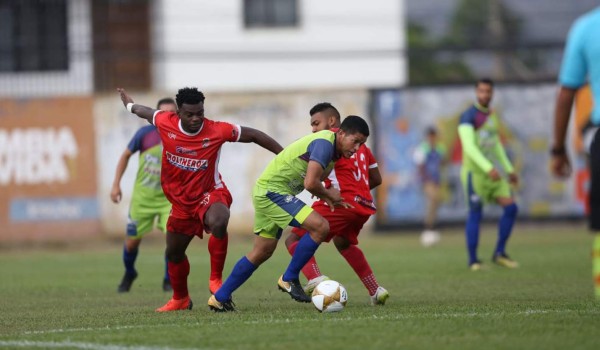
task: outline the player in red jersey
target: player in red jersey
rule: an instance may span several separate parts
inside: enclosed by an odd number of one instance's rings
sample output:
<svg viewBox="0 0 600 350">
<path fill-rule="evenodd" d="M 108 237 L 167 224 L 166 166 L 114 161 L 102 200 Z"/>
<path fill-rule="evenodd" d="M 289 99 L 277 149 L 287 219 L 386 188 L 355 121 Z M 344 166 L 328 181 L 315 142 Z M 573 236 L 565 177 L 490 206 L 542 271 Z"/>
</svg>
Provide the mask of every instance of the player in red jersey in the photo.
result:
<svg viewBox="0 0 600 350">
<path fill-rule="evenodd" d="M 253 142 L 277 154 L 283 149 L 281 145 L 264 133 L 258 130 L 228 123 L 209 120 L 204 117 L 204 94 L 195 88 L 184 88 L 179 90 L 176 99 L 178 112 L 160 111 L 134 103 L 132 99 L 124 89 L 119 88 L 120 98 L 128 110 L 157 127 L 163 146 L 161 174 L 161 182 L 164 193 L 173 206 L 167 224 L 166 254 L 168 261 L 168 271 L 173 290 L 173 297 L 157 312 L 191 309 L 193 305 L 188 293 L 187 282 L 190 266 L 185 252 L 194 235 L 203 238 L 203 231 L 210 232 L 209 249 L 211 260 L 211 273 L 209 288 L 212 294 L 222 285 L 222 273 L 227 251 L 227 227 L 230 214 L 229 209 L 232 202 L 231 194 L 222 180 L 218 168 L 221 146 L 226 142 Z"/>
<path fill-rule="evenodd" d="M 334 211 L 324 202 L 320 200 L 315 202 L 311 207 L 329 221 L 330 233 L 326 240 L 328 242 L 332 239 L 338 251 L 347 261 L 367 288 L 373 305 L 384 305 L 389 295 L 388 291 L 379 285 L 361 249 L 357 247 L 358 242 L 357 238 L 364 224 L 376 210 L 370 190 L 381 184 L 382 180 L 376 161 L 371 151 L 366 145 L 362 145 L 352 157 L 347 159 L 343 158 L 337 161 L 333 171 L 325 181 L 326 188 L 333 186 L 339 189 L 344 200 L 353 204 L 353 208 L 338 208 Z M 340 128 L 340 114 L 334 106 L 327 102 L 317 104 L 310 111 L 312 132 Z M 321 273 L 316 261 L 313 256 L 301 271 L 309 281 L 304 289 L 309 295 L 320 282 L 329 278 Z M 293 255 L 299 240 L 307 232 L 295 227 L 286 240 L 286 246 L 289 252 Z"/>
</svg>

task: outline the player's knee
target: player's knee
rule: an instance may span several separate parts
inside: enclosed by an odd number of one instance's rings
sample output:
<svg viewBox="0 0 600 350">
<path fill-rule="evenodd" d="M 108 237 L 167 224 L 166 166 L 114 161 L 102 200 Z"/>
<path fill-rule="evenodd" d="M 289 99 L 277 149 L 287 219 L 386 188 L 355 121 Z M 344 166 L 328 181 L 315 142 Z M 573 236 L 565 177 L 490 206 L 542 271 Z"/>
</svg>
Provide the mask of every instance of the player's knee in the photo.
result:
<svg viewBox="0 0 600 350">
<path fill-rule="evenodd" d="M 333 239 L 334 244 L 336 248 L 340 253 L 350 247 L 350 243 L 348 240 L 338 236 L 335 236 Z"/>
<path fill-rule="evenodd" d="M 227 233 L 227 229 L 229 218 L 229 213 L 227 212 L 225 213 L 220 213 L 212 216 L 209 221 L 209 225 L 211 232 L 215 237 L 220 238 L 224 238 Z"/>
<path fill-rule="evenodd" d="M 330 230 L 329 223 L 326 219 L 322 218 L 321 218 L 315 227 L 313 231 L 311 231 L 311 235 L 315 241 L 319 243 L 325 240 L 329 234 Z"/>
<path fill-rule="evenodd" d="M 516 217 L 518 213 L 518 207 L 516 203 L 513 203 L 509 205 L 504 207 L 504 214 L 510 217 Z"/>
<path fill-rule="evenodd" d="M 286 239 L 285 242 L 286 247 L 288 247 L 292 244 L 297 241 L 299 241 L 299 236 L 293 233 L 290 233 Z"/>
<path fill-rule="evenodd" d="M 469 210 L 469 220 L 475 222 L 477 222 L 481 221 L 482 217 L 482 210 L 481 206 L 472 206 Z"/>
</svg>

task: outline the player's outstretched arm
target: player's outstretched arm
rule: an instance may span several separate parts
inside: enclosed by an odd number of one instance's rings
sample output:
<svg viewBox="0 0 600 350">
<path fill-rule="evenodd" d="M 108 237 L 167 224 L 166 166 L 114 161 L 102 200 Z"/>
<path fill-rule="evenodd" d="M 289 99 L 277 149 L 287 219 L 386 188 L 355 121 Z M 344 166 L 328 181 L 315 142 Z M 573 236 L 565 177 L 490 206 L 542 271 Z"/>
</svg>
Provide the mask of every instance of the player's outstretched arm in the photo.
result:
<svg viewBox="0 0 600 350">
<path fill-rule="evenodd" d="M 155 109 L 146 106 L 135 104 L 133 100 L 127 93 L 124 88 L 116 88 L 119 93 L 122 101 L 124 105 L 131 113 L 135 114 L 139 117 L 147 120 L 151 125 L 153 122 L 153 117 L 156 111 Z"/>
<path fill-rule="evenodd" d="M 259 130 L 248 127 L 241 127 L 241 131 L 240 135 L 239 142 L 249 143 L 251 142 L 255 143 L 268 150 L 276 154 L 278 154 L 284 149 L 279 143 L 269 136 L 263 132 Z"/>
</svg>

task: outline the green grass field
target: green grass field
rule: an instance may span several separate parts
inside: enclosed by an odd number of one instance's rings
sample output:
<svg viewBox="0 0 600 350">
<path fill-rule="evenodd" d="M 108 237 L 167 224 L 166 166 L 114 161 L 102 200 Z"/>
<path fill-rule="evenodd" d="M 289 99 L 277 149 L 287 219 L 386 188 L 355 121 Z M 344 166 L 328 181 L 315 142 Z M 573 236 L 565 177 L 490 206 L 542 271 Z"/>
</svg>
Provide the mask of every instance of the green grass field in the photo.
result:
<svg viewBox="0 0 600 350">
<path fill-rule="evenodd" d="M 600 303 L 593 300 L 590 255 L 592 237 L 580 226 L 552 228 L 520 225 L 509 245 L 509 253 L 522 264 L 520 269 L 511 271 L 492 265 L 489 261 L 495 239 L 495 228 L 487 227 L 483 230 L 480 252 L 486 263 L 486 270 L 473 273 L 467 269 L 463 235 L 457 230 L 446 232 L 440 245 L 427 249 L 420 247 L 417 235 L 371 235 L 362 238 L 361 244 L 380 283 L 390 291 L 391 297 L 384 307 L 370 307 L 366 290 L 332 245 L 322 245 L 317 255 L 323 273 L 345 284 L 349 294 L 349 303 L 341 313 L 320 315 L 311 304 L 298 304 L 276 289 L 276 281 L 290 260 L 282 241 L 272 259 L 263 265 L 234 295 L 239 313 L 213 314 L 206 307 L 209 268 L 205 241 L 194 240 L 188 252 L 192 268 L 189 280 L 191 297 L 195 304 L 193 311 L 158 314 L 153 311 L 171 297 L 161 290 L 163 248 L 157 238 L 142 245 L 137 265 L 139 276 L 129 294 L 116 294 L 116 287 L 122 275 L 121 245 L 105 243 L 60 249 L 0 250 L 0 348 L 125 349 L 226 349 L 238 348 L 259 349 L 437 349 L 600 349 Z M 228 274 L 233 265 L 252 246 L 249 239 L 232 240 L 226 270 Z"/>
</svg>

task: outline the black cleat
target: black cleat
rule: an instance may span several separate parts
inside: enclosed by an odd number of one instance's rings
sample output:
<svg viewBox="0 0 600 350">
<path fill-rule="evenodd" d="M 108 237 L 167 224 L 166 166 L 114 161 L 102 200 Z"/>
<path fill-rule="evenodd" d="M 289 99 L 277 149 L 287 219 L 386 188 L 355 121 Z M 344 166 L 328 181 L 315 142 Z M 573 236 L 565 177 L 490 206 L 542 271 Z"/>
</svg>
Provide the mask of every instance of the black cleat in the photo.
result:
<svg viewBox="0 0 600 350">
<path fill-rule="evenodd" d="M 173 290 L 169 279 L 164 279 L 162 284 L 162 288 L 164 292 L 169 292 Z"/>
<path fill-rule="evenodd" d="M 231 299 L 227 301 L 223 302 L 219 302 L 215 297 L 216 296 L 212 295 L 211 296 L 208 301 L 208 306 L 211 311 L 218 312 L 232 312 L 236 311 L 235 306 L 235 305 Z"/>
<path fill-rule="evenodd" d="M 278 281 L 278 286 L 279 290 L 287 293 L 295 300 L 299 302 L 307 303 L 311 302 L 311 297 L 306 294 L 300 283 L 298 279 L 287 282 L 283 280 L 283 274 Z"/>
<path fill-rule="evenodd" d="M 118 287 L 118 292 L 121 293 L 129 292 L 131 288 L 133 282 L 137 277 L 137 272 L 132 275 L 125 273 L 119 286 Z"/>
</svg>

